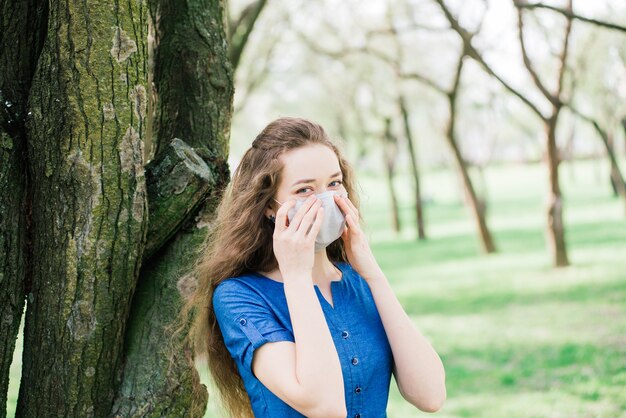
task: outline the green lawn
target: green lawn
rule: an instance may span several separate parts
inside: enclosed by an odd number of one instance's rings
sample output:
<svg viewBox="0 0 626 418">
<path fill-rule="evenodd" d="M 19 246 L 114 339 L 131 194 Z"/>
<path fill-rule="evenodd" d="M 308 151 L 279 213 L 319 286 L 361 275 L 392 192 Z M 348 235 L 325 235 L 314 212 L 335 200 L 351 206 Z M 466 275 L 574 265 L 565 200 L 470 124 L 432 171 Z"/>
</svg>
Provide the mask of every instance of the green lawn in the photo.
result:
<svg viewBox="0 0 626 418">
<path fill-rule="evenodd" d="M 493 167 L 485 171 L 485 187 L 489 197 L 489 221 L 499 252 L 489 256 L 482 255 L 471 218 L 459 199 L 458 183 L 454 174 L 447 171 L 430 171 L 423 174 L 424 194 L 430 201 L 425 210 L 429 241 L 416 242 L 411 203 L 413 188 L 408 176 L 399 175 L 395 185 L 401 200 L 402 233 L 396 236 L 390 228 L 388 198 L 383 179 L 363 175 L 359 176 L 362 210 L 375 254 L 404 307 L 440 354 L 446 367 L 448 398 L 443 409 L 435 417 L 491 417 L 495 418 L 564 417 L 626 417 L 626 212 L 623 203 L 611 196 L 607 178 L 608 166 L 602 162 L 579 162 L 572 166 L 564 164 L 561 171 L 565 203 L 566 238 L 572 267 L 552 269 L 543 234 L 545 223 L 543 197 L 545 193 L 545 168 L 541 165 Z M 388 412 L 390 418 L 430 416 L 417 410 L 402 398 L 392 380 Z M 218 417 L 217 396 L 211 387 L 204 365 L 199 362 L 202 378 L 211 390 L 207 417 Z M 12 417 L 20 368 L 14 364 L 7 415 Z M 15 356 L 18 363 L 21 346 Z"/>
</svg>

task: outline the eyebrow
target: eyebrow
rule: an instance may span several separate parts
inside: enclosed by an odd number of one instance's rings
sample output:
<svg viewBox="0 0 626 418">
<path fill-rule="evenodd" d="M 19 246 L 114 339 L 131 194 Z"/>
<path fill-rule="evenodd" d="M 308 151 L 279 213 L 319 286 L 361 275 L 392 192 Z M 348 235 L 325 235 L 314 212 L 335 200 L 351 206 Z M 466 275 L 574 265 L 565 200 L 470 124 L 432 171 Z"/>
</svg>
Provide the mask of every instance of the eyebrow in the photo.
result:
<svg viewBox="0 0 626 418">
<path fill-rule="evenodd" d="M 302 179 L 297 181 L 292 184 L 292 187 L 298 184 L 305 183 L 311 183 L 316 181 L 316 179 Z M 330 176 L 330 178 L 336 177 L 340 175 L 342 171 L 338 171 Z"/>
</svg>

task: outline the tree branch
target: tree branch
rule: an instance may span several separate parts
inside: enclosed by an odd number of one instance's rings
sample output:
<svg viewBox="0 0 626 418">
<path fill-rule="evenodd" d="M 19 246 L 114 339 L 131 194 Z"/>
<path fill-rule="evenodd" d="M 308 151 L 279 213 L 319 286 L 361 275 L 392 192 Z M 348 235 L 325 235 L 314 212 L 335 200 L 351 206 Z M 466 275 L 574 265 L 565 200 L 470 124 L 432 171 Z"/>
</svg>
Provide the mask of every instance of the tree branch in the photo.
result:
<svg viewBox="0 0 626 418">
<path fill-rule="evenodd" d="M 556 99 L 560 102 L 562 94 L 563 86 L 563 82 L 565 71 L 567 67 L 567 60 L 569 48 L 569 44 L 570 36 L 572 28 L 572 21 L 573 21 L 571 17 L 567 17 L 566 20 L 567 20 L 565 32 L 565 36 L 563 45 L 563 49 L 560 56 L 560 66 L 557 85 Z M 573 0 L 568 0 L 567 6 L 567 10 L 572 11 L 573 7 Z"/>
<path fill-rule="evenodd" d="M 547 117 L 543 115 L 539 108 L 520 92 L 508 83 L 491 68 L 482 57 L 481 53 L 473 47 L 471 33 L 461 26 L 457 19 L 453 16 L 445 4 L 443 0 L 434 0 L 440 7 L 450 24 L 452 29 L 461 37 L 467 55 L 476 61 L 488 74 L 494 78 L 507 90 L 518 98 L 524 103 L 541 119 L 545 121 Z"/>
<path fill-rule="evenodd" d="M 443 87 L 437 84 L 435 81 L 428 78 L 421 74 L 414 72 L 401 73 L 403 72 L 399 73 L 399 77 L 404 80 L 408 80 L 413 79 L 418 81 L 430 87 L 436 91 L 445 95 L 449 94 L 449 91 Z"/>
<path fill-rule="evenodd" d="M 558 98 L 547 89 L 542 82 L 533 66 L 528 54 L 524 38 L 523 10 L 518 8 L 517 10 L 518 18 L 518 37 L 521 49 L 523 61 L 524 65 L 529 73 L 534 83 L 543 95 L 555 106 L 559 106 Z M 516 0 L 512 1 L 516 4 Z"/>
<path fill-rule="evenodd" d="M 256 0 L 245 8 L 237 20 L 229 24 L 230 40 L 230 49 L 229 53 L 230 57 L 230 61 L 234 70 L 236 70 L 249 37 L 260 14 L 267 2 L 267 0 Z"/>
<path fill-rule="evenodd" d="M 516 0 L 514 5 L 518 8 L 529 9 L 547 9 L 559 13 L 568 18 L 591 24 L 613 30 L 626 32 L 626 26 L 624 26 L 612 23 L 591 18 L 584 17 L 576 14 L 571 10 L 564 9 L 557 7 L 540 3 L 528 3 L 522 0 Z"/>
<path fill-rule="evenodd" d="M 617 177 L 617 185 L 618 191 L 621 196 L 626 198 L 626 185 L 614 153 L 611 149 L 611 146 L 608 133 L 603 129 L 601 127 L 599 123 L 593 118 L 584 114 L 569 103 L 564 105 L 574 114 L 583 120 L 592 125 L 600 137 L 607 151 L 611 165 L 612 166 Z"/>
</svg>

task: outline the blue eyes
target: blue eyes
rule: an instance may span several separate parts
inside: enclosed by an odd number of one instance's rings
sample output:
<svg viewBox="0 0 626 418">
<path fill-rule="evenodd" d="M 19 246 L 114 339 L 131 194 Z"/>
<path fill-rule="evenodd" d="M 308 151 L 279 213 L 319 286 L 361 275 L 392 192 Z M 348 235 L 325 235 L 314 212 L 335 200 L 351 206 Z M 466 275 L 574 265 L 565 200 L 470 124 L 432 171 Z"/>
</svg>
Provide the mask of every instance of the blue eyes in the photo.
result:
<svg viewBox="0 0 626 418">
<path fill-rule="evenodd" d="M 336 185 L 336 187 L 344 183 L 340 180 L 336 180 L 330 183 L 331 186 L 334 183 L 339 183 Z M 309 189 L 311 188 L 309 187 L 305 187 L 296 191 L 296 193 L 299 193 L 304 190 Z"/>
</svg>

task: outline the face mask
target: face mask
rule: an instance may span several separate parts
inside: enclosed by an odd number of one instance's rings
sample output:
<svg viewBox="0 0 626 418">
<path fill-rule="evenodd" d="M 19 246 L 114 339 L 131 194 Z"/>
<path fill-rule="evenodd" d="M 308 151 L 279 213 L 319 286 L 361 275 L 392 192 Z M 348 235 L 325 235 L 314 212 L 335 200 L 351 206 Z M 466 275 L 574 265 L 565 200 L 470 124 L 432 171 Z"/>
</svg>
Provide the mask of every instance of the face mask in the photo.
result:
<svg viewBox="0 0 626 418">
<path fill-rule="evenodd" d="M 347 192 L 342 191 L 338 192 L 333 190 L 330 190 L 316 195 L 316 197 L 322 201 L 322 206 L 324 209 L 323 221 L 315 241 L 315 253 L 326 247 L 339 238 L 342 234 L 345 228 L 346 223 L 344 214 L 334 201 L 334 195 L 347 196 Z M 298 210 L 304 203 L 306 199 L 296 200 L 295 206 L 291 208 L 287 215 L 290 222 Z M 279 203 L 276 199 L 273 199 Z"/>
</svg>

